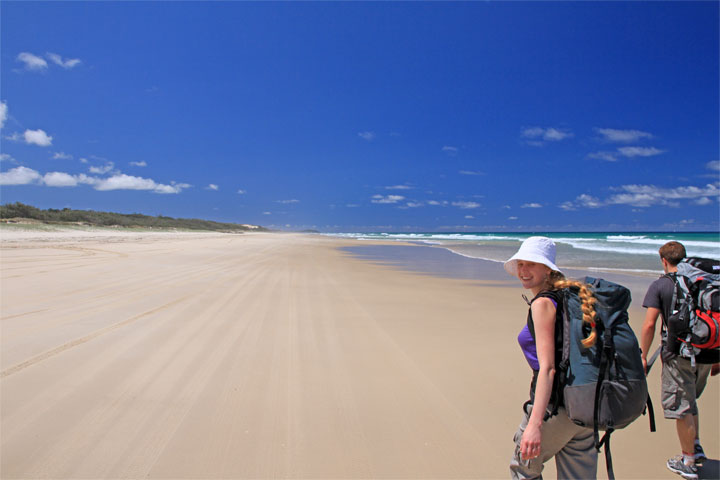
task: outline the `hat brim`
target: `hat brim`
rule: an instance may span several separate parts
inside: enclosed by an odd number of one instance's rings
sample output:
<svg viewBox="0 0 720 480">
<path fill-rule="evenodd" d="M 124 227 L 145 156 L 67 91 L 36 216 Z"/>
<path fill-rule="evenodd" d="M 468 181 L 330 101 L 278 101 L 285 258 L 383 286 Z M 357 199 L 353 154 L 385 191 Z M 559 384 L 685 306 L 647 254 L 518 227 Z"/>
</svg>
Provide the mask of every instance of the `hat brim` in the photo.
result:
<svg viewBox="0 0 720 480">
<path fill-rule="evenodd" d="M 562 273 L 560 269 L 556 265 L 545 258 L 543 256 L 526 253 L 522 253 L 518 252 L 503 264 L 505 270 L 511 275 L 517 277 L 517 263 L 521 260 L 542 264 L 554 271 Z"/>
</svg>

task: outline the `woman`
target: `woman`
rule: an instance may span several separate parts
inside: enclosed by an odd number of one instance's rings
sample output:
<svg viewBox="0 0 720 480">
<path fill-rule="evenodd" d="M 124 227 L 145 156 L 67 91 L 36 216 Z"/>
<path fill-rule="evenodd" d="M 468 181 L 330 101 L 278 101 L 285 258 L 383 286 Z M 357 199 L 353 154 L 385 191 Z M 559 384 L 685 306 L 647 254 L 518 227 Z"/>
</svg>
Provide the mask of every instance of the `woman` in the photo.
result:
<svg viewBox="0 0 720 480">
<path fill-rule="evenodd" d="M 561 403 L 557 415 L 546 414 L 549 406 L 555 403 L 554 378 L 556 363 L 560 357 L 562 342 L 562 322 L 555 319 L 562 318 L 562 303 L 559 289 L 571 286 L 579 286 L 587 321 L 593 326 L 591 335 L 582 342 L 591 345 L 595 342 L 593 296 L 583 283 L 566 281 L 555 263 L 555 245 L 551 239 L 544 237 L 530 237 L 524 241 L 517 253 L 504 264 L 505 270 L 519 279 L 523 287 L 533 294 L 528 315 L 527 324 L 517 339 L 533 371 L 530 399 L 524 406 L 524 416 L 514 439 L 516 446 L 510 466 L 512 479 L 542 478 L 543 463 L 555 456 L 558 479 L 587 479 L 596 477 L 597 457 L 592 430 L 575 424 L 569 419 Z"/>
</svg>

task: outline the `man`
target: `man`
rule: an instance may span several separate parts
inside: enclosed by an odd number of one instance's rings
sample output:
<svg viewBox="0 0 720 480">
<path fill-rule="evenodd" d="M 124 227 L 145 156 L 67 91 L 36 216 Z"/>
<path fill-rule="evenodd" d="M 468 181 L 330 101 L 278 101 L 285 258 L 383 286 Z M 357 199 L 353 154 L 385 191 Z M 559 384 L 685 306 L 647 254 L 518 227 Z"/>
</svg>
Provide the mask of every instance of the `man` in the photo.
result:
<svg viewBox="0 0 720 480">
<path fill-rule="evenodd" d="M 667 321 L 674 307 L 672 303 L 675 286 L 674 280 L 666 275 L 651 283 L 642 305 L 647 309 L 641 335 L 642 361 L 647 372 L 647 356 L 650 351 L 655 333 L 657 319 L 660 315 L 663 321 L 662 336 L 662 403 L 665 419 L 675 419 L 682 455 L 669 459 L 667 463 L 667 468 L 689 480 L 698 479 L 696 464 L 701 464 L 706 458 L 699 441 L 698 414 L 697 399 L 704 390 L 711 369 L 710 365 L 698 364 L 692 368 L 690 360 L 671 353 L 665 349 Z M 665 274 L 677 273 L 677 266 L 686 256 L 686 250 L 682 244 L 672 240 L 659 249 L 660 258 Z M 717 373 L 718 365 L 712 365 L 713 376 Z"/>
</svg>

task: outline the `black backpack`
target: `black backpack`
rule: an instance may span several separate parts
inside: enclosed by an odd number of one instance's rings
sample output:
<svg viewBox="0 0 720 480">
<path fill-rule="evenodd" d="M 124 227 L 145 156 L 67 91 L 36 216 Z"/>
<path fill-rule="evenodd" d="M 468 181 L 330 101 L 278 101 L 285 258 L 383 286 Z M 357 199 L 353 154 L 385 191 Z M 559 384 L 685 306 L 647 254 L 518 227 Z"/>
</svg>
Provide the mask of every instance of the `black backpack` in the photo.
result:
<svg viewBox="0 0 720 480">
<path fill-rule="evenodd" d="M 697 363 L 712 364 L 720 362 L 720 261 L 694 257 L 690 257 L 677 265 L 678 272 L 665 275 L 675 283 L 672 302 L 672 312 L 666 323 L 667 335 L 665 345 L 668 352 L 690 359 L 693 368 Z"/>
</svg>

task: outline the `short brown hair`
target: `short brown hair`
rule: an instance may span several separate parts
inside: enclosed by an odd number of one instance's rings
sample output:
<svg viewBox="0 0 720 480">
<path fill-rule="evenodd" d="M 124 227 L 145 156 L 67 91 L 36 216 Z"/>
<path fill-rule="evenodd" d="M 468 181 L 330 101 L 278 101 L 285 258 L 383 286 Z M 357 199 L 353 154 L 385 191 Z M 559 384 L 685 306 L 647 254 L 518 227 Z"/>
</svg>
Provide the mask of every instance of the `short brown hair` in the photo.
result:
<svg viewBox="0 0 720 480">
<path fill-rule="evenodd" d="M 672 266 L 676 266 L 687 256 L 685 248 L 680 242 L 674 241 L 670 241 L 663 245 L 659 250 L 660 257 L 668 261 Z"/>
</svg>

